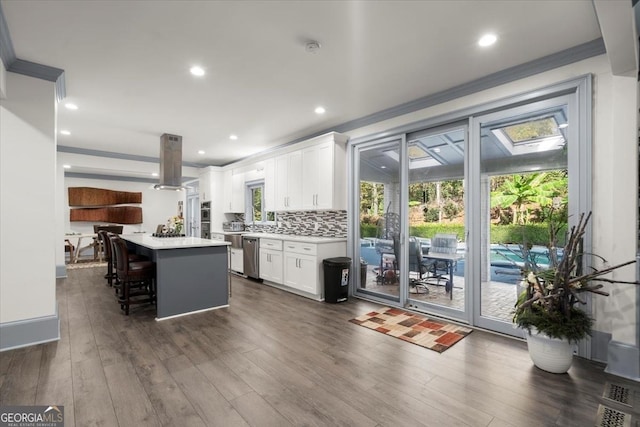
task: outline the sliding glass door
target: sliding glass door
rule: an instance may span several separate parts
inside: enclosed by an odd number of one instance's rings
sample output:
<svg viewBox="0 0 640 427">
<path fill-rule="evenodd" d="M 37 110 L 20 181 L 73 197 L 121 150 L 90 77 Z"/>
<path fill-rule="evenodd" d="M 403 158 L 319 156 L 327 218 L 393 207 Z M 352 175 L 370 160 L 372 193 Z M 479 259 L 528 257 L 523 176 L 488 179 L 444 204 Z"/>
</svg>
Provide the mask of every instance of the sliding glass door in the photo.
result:
<svg viewBox="0 0 640 427">
<path fill-rule="evenodd" d="M 400 292 L 404 269 L 401 260 L 401 240 L 403 236 L 403 228 L 401 196 L 403 138 L 396 137 L 372 142 L 362 146 L 356 153 L 356 164 L 358 212 L 358 234 L 357 238 L 360 262 L 359 279 L 357 283 L 357 291 L 370 297 L 400 301 Z"/>
<path fill-rule="evenodd" d="M 379 139 L 352 141 L 350 150 L 353 181 L 350 224 L 355 244 L 351 254 L 361 261 L 354 289 L 358 295 L 451 318 L 505 334 L 520 335 L 512 325 L 512 311 L 520 289 L 521 272 L 550 266 L 554 257 L 561 258 L 562 236 L 580 212 L 589 212 L 591 203 L 591 78 L 584 76 L 577 79 L 466 110 L 459 115 L 441 116 L 397 131 L 395 136 Z M 549 224 L 560 229 L 557 240 L 550 239 Z M 588 229 L 583 246 L 589 249 L 591 236 Z"/>
<path fill-rule="evenodd" d="M 525 105 L 478 117 L 474 131 L 478 133 L 480 159 L 479 176 L 476 180 L 480 208 L 478 220 L 480 238 L 479 257 L 479 278 L 474 301 L 475 323 L 479 326 L 509 334 L 520 332 L 512 328 L 512 311 L 520 290 L 521 272 L 548 268 L 553 257 L 563 255 L 554 248 L 563 245 L 562 241 L 550 242 L 549 226 L 559 227 L 561 241 L 567 228 L 569 199 L 568 184 L 568 164 L 569 114 L 567 97 L 560 97 Z"/>
<path fill-rule="evenodd" d="M 408 250 L 408 272 L 409 282 L 407 298 L 407 305 L 466 321 L 465 260 L 467 251 L 465 219 L 467 215 L 465 199 L 465 154 L 467 127 L 465 122 L 458 125 L 434 128 L 407 134 L 408 178 L 408 197 L 407 202 L 409 229 Z"/>
</svg>

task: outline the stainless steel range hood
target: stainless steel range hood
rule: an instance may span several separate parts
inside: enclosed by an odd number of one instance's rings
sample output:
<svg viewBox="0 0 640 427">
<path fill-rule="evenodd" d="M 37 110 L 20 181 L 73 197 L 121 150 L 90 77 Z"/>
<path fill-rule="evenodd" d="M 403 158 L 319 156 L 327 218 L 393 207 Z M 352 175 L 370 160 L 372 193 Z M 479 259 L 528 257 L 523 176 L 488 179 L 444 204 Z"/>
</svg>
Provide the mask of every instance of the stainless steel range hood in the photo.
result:
<svg viewBox="0 0 640 427">
<path fill-rule="evenodd" d="M 160 139 L 160 180 L 159 184 L 154 185 L 154 189 L 175 190 L 181 190 L 185 188 L 182 184 L 182 137 L 164 133 Z"/>
</svg>

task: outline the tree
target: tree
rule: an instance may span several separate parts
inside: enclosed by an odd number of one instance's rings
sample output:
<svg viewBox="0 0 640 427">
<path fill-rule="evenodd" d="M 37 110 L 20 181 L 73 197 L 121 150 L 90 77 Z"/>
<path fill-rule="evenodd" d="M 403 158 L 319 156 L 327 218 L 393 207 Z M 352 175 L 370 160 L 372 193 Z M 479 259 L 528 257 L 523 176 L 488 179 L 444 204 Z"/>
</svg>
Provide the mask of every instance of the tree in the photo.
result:
<svg viewBox="0 0 640 427">
<path fill-rule="evenodd" d="M 513 224 L 525 224 L 529 222 L 529 211 L 526 204 L 537 203 L 542 207 L 551 205 L 554 197 L 565 196 L 567 187 L 567 180 L 566 176 L 559 176 L 555 173 L 534 173 L 523 175 L 515 175 L 504 181 L 500 189 L 492 193 L 491 198 L 491 207 L 499 206 L 503 208 L 511 208 L 513 215 Z"/>
<path fill-rule="evenodd" d="M 367 215 L 376 216 L 380 215 L 384 209 L 383 203 L 384 185 L 365 181 L 361 181 L 360 186 L 360 212 Z"/>
</svg>

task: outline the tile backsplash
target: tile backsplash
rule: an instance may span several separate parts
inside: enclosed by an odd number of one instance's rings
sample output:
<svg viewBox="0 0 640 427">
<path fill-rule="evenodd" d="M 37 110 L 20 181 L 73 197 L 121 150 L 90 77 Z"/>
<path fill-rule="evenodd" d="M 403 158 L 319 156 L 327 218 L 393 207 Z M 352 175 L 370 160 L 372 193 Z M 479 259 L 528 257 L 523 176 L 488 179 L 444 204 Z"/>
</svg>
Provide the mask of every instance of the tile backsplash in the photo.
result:
<svg viewBox="0 0 640 427">
<path fill-rule="evenodd" d="M 255 224 L 246 224 L 246 230 L 254 232 L 266 232 L 270 233 L 298 235 L 321 237 L 335 237 L 346 238 L 347 234 L 347 213 L 344 209 L 337 211 L 301 211 L 279 212 L 275 215 L 277 219 L 276 224 L 269 225 Z"/>
</svg>

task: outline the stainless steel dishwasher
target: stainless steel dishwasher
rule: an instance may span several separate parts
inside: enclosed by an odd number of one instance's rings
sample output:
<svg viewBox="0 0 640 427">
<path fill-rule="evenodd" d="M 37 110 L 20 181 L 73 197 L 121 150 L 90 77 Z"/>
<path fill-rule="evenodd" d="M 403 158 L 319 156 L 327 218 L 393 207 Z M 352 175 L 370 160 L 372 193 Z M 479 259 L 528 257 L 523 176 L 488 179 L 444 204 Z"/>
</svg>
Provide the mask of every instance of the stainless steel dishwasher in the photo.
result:
<svg viewBox="0 0 640 427">
<path fill-rule="evenodd" d="M 244 274 L 248 277 L 256 279 L 259 279 L 259 238 L 249 237 L 243 237 L 243 245 L 244 267 Z"/>
</svg>

